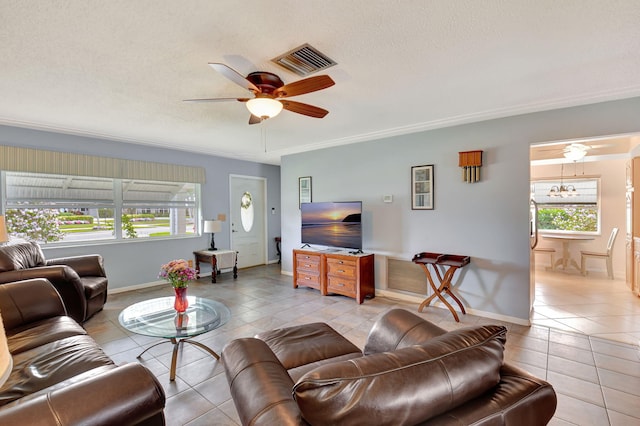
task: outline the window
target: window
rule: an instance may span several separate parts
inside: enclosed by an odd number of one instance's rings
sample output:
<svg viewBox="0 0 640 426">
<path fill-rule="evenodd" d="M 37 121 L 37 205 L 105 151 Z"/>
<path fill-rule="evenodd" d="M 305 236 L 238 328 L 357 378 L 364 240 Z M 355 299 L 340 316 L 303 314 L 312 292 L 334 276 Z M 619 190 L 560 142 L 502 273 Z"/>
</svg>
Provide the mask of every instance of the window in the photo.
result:
<svg viewBox="0 0 640 426">
<path fill-rule="evenodd" d="M 538 227 L 539 231 L 581 233 L 596 234 L 600 232 L 600 211 L 599 178 L 565 178 L 560 180 L 537 180 L 531 183 L 531 198 L 538 203 Z"/>
<path fill-rule="evenodd" d="M 48 243 L 62 242 L 66 243 L 141 238 L 196 236 L 199 210 L 199 184 L 191 183 L 75 176 L 22 172 L 2 172 L 5 212 L 8 231 L 12 236 Z"/>
<path fill-rule="evenodd" d="M 151 237 L 196 234 L 196 184 L 190 183 L 179 183 L 125 179 L 120 181 L 122 186 L 122 220 L 123 238 L 130 238 Z"/>
<path fill-rule="evenodd" d="M 254 222 L 254 208 L 251 195 L 249 192 L 245 192 L 241 198 L 241 220 L 243 228 L 245 232 L 250 232 L 253 226 Z"/>
</svg>

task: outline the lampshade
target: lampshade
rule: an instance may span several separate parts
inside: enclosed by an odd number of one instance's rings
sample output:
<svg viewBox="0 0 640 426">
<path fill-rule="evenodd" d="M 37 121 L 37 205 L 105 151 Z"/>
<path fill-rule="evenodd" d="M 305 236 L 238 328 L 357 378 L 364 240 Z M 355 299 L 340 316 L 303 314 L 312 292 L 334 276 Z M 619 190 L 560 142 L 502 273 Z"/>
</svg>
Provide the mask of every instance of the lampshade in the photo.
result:
<svg viewBox="0 0 640 426">
<path fill-rule="evenodd" d="M 9 352 L 7 340 L 2 320 L 1 311 L 0 314 L 0 387 L 4 384 L 10 375 L 13 367 L 13 361 L 10 352 Z"/>
<path fill-rule="evenodd" d="M 206 233 L 216 233 L 221 231 L 222 229 L 222 222 L 217 220 L 205 220 L 204 223 L 203 232 Z"/>
<path fill-rule="evenodd" d="M 6 228 L 5 222 L 5 218 L 4 216 L 0 216 L 0 243 L 5 242 L 9 240 Z"/>
<path fill-rule="evenodd" d="M 261 118 L 271 118 L 277 116 L 281 112 L 283 108 L 283 104 L 275 99 L 263 97 L 259 97 L 248 100 L 246 103 L 248 110 L 255 116 Z"/>
</svg>

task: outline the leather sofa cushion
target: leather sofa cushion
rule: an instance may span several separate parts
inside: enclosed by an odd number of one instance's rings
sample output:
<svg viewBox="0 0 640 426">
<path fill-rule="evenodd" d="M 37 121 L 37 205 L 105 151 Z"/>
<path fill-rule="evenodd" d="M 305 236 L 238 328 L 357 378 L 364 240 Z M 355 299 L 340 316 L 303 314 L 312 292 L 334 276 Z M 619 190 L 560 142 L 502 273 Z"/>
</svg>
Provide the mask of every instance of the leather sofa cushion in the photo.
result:
<svg viewBox="0 0 640 426">
<path fill-rule="evenodd" d="M 39 245 L 34 242 L 19 242 L 21 243 L 8 244 L 0 247 L 0 272 L 4 272 L 23 269 L 26 269 L 45 265 L 45 257 Z"/>
<path fill-rule="evenodd" d="M 265 341 L 281 363 L 287 370 L 313 363 L 349 354 L 355 354 L 361 357 L 362 351 L 348 340 L 328 325 L 324 323 L 311 323 L 291 327 L 278 329 L 258 334 L 256 338 Z"/>
<path fill-rule="evenodd" d="M 459 329 L 431 339 L 423 345 L 417 345 L 322 366 L 306 374 L 294 385 L 293 393 L 306 421 L 314 425 L 361 425 L 364 419 L 375 419 L 376 425 L 413 425 L 445 412 L 479 396 L 499 383 L 507 328 L 500 326 L 482 326 Z"/>
<path fill-rule="evenodd" d="M 79 324 L 69 317 L 63 316 L 58 316 L 28 324 L 25 326 L 13 329 L 8 334 L 8 343 L 10 352 L 14 355 L 67 337 L 88 334 Z"/>
<path fill-rule="evenodd" d="M 0 390 L 0 406 L 51 386 L 77 375 L 96 368 L 107 365 L 113 365 L 113 363 L 92 338 L 86 335 L 68 337 L 33 348 L 13 355 L 13 367 L 10 377 Z"/>
<path fill-rule="evenodd" d="M 431 338 L 445 334 L 447 331 L 424 319 L 412 313 L 402 309 L 393 309 L 387 313 L 374 324 L 368 336 L 364 349 L 364 355 L 369 355 L 374 353 L 390 351 L 414 345 L 424 344 Z"/>
</svg>

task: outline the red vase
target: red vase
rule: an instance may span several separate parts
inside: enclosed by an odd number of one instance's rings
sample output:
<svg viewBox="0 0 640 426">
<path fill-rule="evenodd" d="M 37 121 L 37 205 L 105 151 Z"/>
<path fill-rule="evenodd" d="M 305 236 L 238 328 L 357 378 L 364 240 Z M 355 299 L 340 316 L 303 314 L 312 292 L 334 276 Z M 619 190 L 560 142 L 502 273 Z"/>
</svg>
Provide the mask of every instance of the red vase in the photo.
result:
<svg viewBox="0 0 640 426">
<path fill-rule="evenodd" d="M 188 328 L 189 317 L 188 314 L 182 313 L 177 313 L 175 319 L 176 330 L 179 332 Z"/>
<path fill-rule="evenodd" d="M 187 295 L 187 287 L 181 287 L 179 288 L 174 288 L 175 293 L 175 297 L 174 308 L 177 312 L 181 313 L 185 312 L 189 305 Z"/>
</svg>

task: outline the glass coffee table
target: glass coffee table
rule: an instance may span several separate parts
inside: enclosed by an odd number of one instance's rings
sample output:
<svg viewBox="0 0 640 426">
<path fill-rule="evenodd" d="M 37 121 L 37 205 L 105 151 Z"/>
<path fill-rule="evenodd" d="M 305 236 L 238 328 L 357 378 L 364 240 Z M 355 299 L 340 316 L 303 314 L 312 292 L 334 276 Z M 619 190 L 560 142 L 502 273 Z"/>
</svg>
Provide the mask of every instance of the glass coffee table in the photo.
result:
<svg viewBox="0 0 640 426">
<path fill-rule="evenodd" d="M 189 339 L 220 327 L 228 321 L 231 315 L 229 309 L 223 304 L 214 300 L 192 296 L 188 296 L 189 306 L 183 314 L 178 314 L 174 308 L 174 297 L 156 298 L 134 304 L 124 309 L 119 316 L 119 322 L 127 330 L 140 335 L 163 338 L 168 340 L 157 343 L 144 350 L 137 358 L 141 357 L 147 350 L 164 343 L 173 343 L 173 349 L 170 372 L 170 382 L 175 380 L 177 354 L 180 346 L 184 343 L 192 344 L 204 350 L 219 360 L 219 355 L 204 344 Z"/>
</svg>

